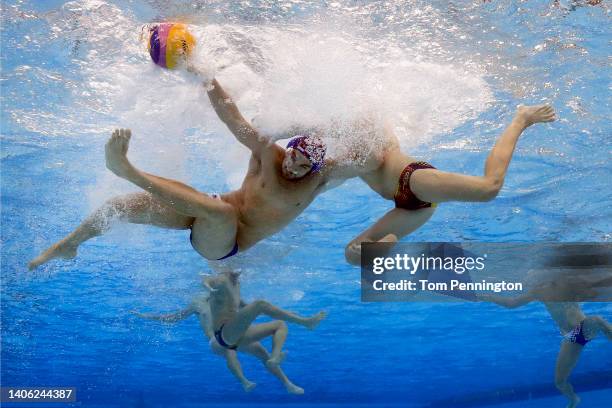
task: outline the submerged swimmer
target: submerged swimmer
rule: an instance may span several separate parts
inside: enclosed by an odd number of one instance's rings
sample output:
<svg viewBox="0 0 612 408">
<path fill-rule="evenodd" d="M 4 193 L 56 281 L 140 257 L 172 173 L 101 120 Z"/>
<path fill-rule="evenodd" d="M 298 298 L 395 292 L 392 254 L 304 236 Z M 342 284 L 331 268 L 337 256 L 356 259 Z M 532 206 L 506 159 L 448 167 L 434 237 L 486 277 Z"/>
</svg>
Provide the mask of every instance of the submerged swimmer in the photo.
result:
<svg viewBox="0 0 612 408">
<path fill-rule="evenodd" d="M 581 402 L 569 381 L 569 377 L 578 362 L 584 346 L 601 332 L 606 335 L 608 339 L 612 341 L 612 325 L 600 316 L 588 316 L 584 314 L 579 304 L 574 301 L 559 301 L 563 299 L 590 300 L 595 299 L 600 293 L 601 289 L 612 287 L 612 278 L 608 276 L 602 279 L 588 279 L 583 276 L 568 276 L 566 279 L 553 280 L 538 285 L 525 294 L 514 297 L 510 297 L 498 295 L 479 295 L 481 300 L 489 301 L 508 308 L 515 308 L 534 301 L 541 301 L 557 325 L 563 337 L 556 364 L 555 373 L 555 384 L 558 390 L 569 399 L 568 408 L 574 408 Z"/>
<path fill-rule="evenodd" d="M 381 165 L 375 170 L 360 176 L 370 187 L 384 198 L 395 202 L 395 208 L 389 211 L 372 226 L 353 239 L 347 246 L 345 252 L 347 261 L 356 265 L 360 264 L 362 242 L 396 242 L 417 229 L 430 219 L 437 203 L 448 201 L 461 201 L 474 202 L 489 201 L 496 197 L 501 188 L 516 145 L 522 132 L 533 124 L 556 120 L 553 108 L 547 105 L 538 106 L 521 106 L 510 124 L 496 142 L 485 163 L 484 176 L 473 176 L 440 171 L 427 163 L 419 161 L 401 152 L 398 140 L 389 126 L 385 126 L 385 135 L 388 139 Z"/>
<path fill-rule="evenodd" d="M 292 138 L 286 148 L 271 143 L 243 118 L 238 108 L 215 78 L 208 88 L 209 99 L 219 117 L 239 141 L 251 150 L 249 166 L 241 187 L 237 190 L 221 195 L 203 193 L 178 181 L 163 178 L 139 170 L 128 160 L 127 155 L 131 134 L 129 129 L 115 130 L 106 146 L 106 165 L 112 172 L 142 188 L 145 192 L 130 194 L 112 198 L 92 214 L 75 230 L 31 261 L 28 268 L 33 269 L 55 258 L 74 258 L 81 243 L 108 231 L 111 218 L 138 224 L 146 224 L 169 229 L 191 229 L 191 246 L 208 261 L 225 259 L 249 248 L 261 240 L 279 231 L 293 220 L 327 187 L 332 179 L 342 179 L 355 176 L 359 170 L 353 163 L 335 161 L 325 157 L 327 148 L 319 137 L 303 135 Z"/>
<path fill-rule="evenodd" d="M 136 313 L 140 317 L 168 323 L 175 323 L 194 314 L 198 316 L 202 329 L 209 340 L 209 344 L 213 352 L 224 357 L 231 372 L 241 383 L 245 391 L 250 392 L 256 385 L 245 377 L 237 356 L 237 352 L 253 355 L 262 361 L 269 372 L 278 378 L 290 394 L 303 394 L 304 390 L 291 382 L 279 366 L 286 354 L 282 350 L 288 331 L 285 321 L 298 324 L 313 330 L 325 316 L 323 311 L 311 317 L 302 317 L 274 306 L 266 301 L 260 300 L 247 304 L 240 299 L 240 286 L 237 273 L 225 272 L 213 277 L 204 278 L 203 284 L 210 290 L 210 294 L 196 297 L 187 308 L 175 313 L 160 315 Z M 260 324 L 252 324 L 259 315 L 266 315 L 278 320 Z M 272 336 L 272 352 L 268 353 L 260 341 L 268 336 Z"/>
</svg>

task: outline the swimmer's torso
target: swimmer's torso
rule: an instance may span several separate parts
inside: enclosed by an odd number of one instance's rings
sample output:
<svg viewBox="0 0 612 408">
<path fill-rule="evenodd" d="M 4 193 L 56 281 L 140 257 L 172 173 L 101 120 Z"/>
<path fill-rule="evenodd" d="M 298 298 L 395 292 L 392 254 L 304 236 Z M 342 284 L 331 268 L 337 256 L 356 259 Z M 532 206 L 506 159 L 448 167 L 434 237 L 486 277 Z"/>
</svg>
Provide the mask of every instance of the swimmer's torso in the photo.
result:
<svg viewBox="0 0 612 408">
<path fill-rule="evenodd" d="M 212 326 L 214 330 L 217 330 L 229 320 L 233 319 L 240 306 L 240 286 L 238 282 L 234 283 L 222 275 L 220 275 L 214 279 L 218 282 L 213 286 L 215 291 L 211 291 L 208 301 L 210 309 Z"/>
<path fill-rule="evenodd" d="M 582 311 L 579 304 L 575 302 L 543 302 L 555 322 L 558 326 L 562 334 L 566 334 L 572 330 L 582 321 L 586 318 L 586 317 Z"/>
<path fill-rule="evenodd" d="M 282 177 L 281 169 L 284 151 L 281 147 L 273 146 L 261 152 L 261 160 L 251 157 L 247 174 L 240 189 L 221 196 L 223 200 L 233 205 L 238 210 L 239 222 L 237 241 L 241 250 L 248 248 L 263 239 L 279 231 L 297 217 L 314 199 L 321 189 L 323 182 L 321 175 L 317 173 L 309 175 L 299 180 L 287 180 Z"/>
</svg>

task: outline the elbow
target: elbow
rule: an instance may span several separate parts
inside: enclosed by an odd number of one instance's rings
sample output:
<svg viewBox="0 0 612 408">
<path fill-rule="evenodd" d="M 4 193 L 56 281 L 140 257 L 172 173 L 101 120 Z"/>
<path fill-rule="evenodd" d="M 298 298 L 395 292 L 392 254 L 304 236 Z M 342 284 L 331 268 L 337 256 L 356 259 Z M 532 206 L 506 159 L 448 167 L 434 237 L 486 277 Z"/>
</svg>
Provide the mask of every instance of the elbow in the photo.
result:
<svg viewBox="0 0 612 408">
<path fill-rule="evenodd" d="M 483 185 L 481 191 L 481 201 L 485 202 L 490 201 L 496 198 L 500 191 L 503 185 L 503 179 L 496 177 L 485 177 Z"/>
</svg>

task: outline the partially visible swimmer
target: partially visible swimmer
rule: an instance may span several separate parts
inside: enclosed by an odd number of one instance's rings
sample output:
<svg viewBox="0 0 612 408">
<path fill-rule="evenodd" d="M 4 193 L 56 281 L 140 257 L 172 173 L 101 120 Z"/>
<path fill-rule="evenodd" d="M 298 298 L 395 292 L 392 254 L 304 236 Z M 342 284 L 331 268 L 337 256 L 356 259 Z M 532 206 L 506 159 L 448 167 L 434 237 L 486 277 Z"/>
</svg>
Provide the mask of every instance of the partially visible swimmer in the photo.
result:
<svg viewBox="0 0 612 408">
<path fill-rule="evenodd" d="M 55 258 L 69 259 L 76 256 L 79 244 L 107 232 L 113 219 L 135 224 L 146 224 L 168 229 L 191 230 L 190 240 L 193 247 L 201 256 L 209 260 L 223 260 L 249 248 L 258 242 L 282 229 L 297 217 L 319 194 L 338 182 L 376 167 L 373 161 L 356 162 L 326 158 L 326 146 L 322 139 L 314 135 L 301 135 L 292 138 L 284 149 L 257 131 L 242 115 L 235 104 L 216 79 L 209 82 L 197 68 L 189 67 L 190 71 L 201 77 L 213 108 L 239 142 L 251 150 L 248 169 L 241 187 L 237 190 L 224 194 L 206 194 L 178 181 L 150 174 L 138 169 L 128 160 L 127 155 L 131 134 L 129 129 L 115 130 L 106 145 L 105 153 L 107 169 L 140 187 L 145 191 L 112 198 L 87 218 L 72 232 L 30 262 L 28 268 L 33 269 Z"/>
<path fill-rule="evenodd" d="M 579 359 L 585 345 L 592 340 L 600 333 L 606 334 L 608 340 L 612 340 L 612 325 L 600 316 L 588 316 L 584 314 L 579 303 L 572 301 L 559 301 L 563 299 L 592 300 L 596 299 L 603 289 L 608 289 L 612 287 L 612 278 L 608 277 L 601 279 L 585 279 L 584 276 L 576 275 L 561 279 L 557 279 L 542 283 L 536 286 L 527 293 L 513 297 L 498 295 L 479 295 L 480 300 L 489 301 L 508 308 L 515 308 L 534 301 L 541 301 L 544 305 L 561 332 L 563 338 L 557 359 L 555 371 L 555 385 L 560 392 L 567 397 L 569 401 L 568 408 L 575 408 L 580 402 L 580 398 L 575 392 L 569 378 Z"/>
<path fill-rule="evenodd" d="M 258 300 L 248 304 L 242 301 L 240 294 L 239 274 L 234 272 L 223 272 L 214 277 L 210 276 L 203 279 L 203 285 L 211 292 L 207 295 L 203 294 L 194 298 L 188 307 L 176 313 L 159 315 L 136 313 L 139 317 L 169 323 L 175 323 L 192 315 L 197 315 L 204 333 L 209 340 L 209 344 L 214 353 L 224 357 L 230 371 L 240 382 L 245 391 L 250 392 L 256 385 L 245 377 L 236 352 L 250 354 L 261 360 L 269 372 L 278 378 L 290 394 L 303 394 L 304 390 L 290 381 L 279 366 L 287 354 L 282 349 L 288 333 L 288 329 L 285 321 L 301 325 L 313 330 L 326 315 L 323 311 L 311 317 L 302 317 L 276 307 L 264 300 Z M 258 324 L 252 324 L 259 315 L 265 315 L 279 320 Z M 259 341 L 270 336 L 272 337 L 272 351 L 270 354 Z"/>
<path fill-rule="evenodd" d="M 507 169 L 520 135 L 531 125 L 555 120 L 555 113 L 552 107 L 545 105 L 537 106 L 520 106 L 513 120 L 496 142 L 485 163 L 484 176 L 473 176 L 441 171 L 426 162 L 418 161 L 402 152 L 397 138 L 388 124 L 384 126 L 386 144 L 380 165 L 375 171 L 365 172 L 360 177 L 375 191 L 385 199 L 394 201 L 396 207 L 389 211 L 372 226 L 357 236 L 346 246 L 345 255 L 348 262 L 355 265 L 360 264 L 362 242 L 395 242 L 419 228 L 433 215 L 437 203 L 449 201 L 482 202 L 494 199 L 503 185 Z"/>
</svg>

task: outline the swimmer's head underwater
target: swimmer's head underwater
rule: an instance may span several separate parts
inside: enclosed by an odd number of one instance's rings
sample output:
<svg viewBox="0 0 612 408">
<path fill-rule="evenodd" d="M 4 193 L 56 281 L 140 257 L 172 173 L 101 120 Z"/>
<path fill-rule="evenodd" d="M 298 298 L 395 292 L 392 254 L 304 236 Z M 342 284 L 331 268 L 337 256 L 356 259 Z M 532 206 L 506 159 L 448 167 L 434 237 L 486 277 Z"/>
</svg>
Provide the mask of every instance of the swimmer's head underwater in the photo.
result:
<svg viewBox="0 0 612 408">
<path fill-rule="evenodd" d="M 242 272 L 228 271 L 223 271 L 215 274 L 200 273 L 202 286 L 210 292 L 214 292 L 218 290 L 222 286 L 225 284 L 229 284 L 229 286 L 234 287 L 239 286 L 239 279 Z"/>
<path fill-rule="evenodd" d="M 296 136 L 289 141 L 287 146 L 282 164 L 282 174 L 284 178 L 295 180 L 302 178 L 310 174 L 319 172 L 323 167 L 325 162 L 326 146 L 324 142 L 319 137 L 313 136 Z"/>
</svg>

